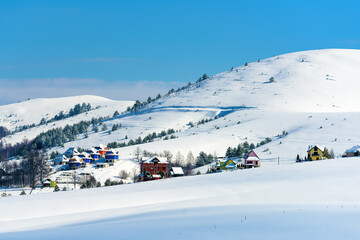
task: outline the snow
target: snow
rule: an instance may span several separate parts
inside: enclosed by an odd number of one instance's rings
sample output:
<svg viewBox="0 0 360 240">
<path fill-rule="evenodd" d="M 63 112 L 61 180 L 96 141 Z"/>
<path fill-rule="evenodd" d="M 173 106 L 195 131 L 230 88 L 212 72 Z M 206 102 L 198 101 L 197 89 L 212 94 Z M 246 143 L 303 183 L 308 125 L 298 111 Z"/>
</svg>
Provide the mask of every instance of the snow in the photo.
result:
<svg viewBox="0 0 360 240">
<path fill-rule="evenodd" d="M 176 239 L 237 239 L 241 237 L 247 239 L 357 239 L 360 233 L 360 191 L 355 191 L 360 183 L 358 171 L 360 164 L 359 158 L 347 158 L 276 166 L 265 168 L 250 169 L 188 177 L 177 178 L 93 189 L 1 198 L 0 211 L 0 239 L 7 239 L 96 239 L 100 238 L 107 239 L 115 236 L 120 239 L 167 239 L 172 236 Z"/>
</svg>

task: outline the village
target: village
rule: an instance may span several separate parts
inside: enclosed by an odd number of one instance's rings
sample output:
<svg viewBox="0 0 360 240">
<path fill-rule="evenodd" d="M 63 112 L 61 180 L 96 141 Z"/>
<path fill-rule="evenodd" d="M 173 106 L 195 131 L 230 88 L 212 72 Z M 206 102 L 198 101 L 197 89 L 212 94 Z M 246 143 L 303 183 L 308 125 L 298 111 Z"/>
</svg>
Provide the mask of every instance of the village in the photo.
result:
<svg viewBox="0 0 360 240">
<path fill-rule="evenodd" d="M 70 148 L 50 161 L 52 168 L 51 174 L 42 181 L 41 188 L 54 188 L 56 192 L 60 190 L 59 185 L 64 190 L 76 189 L 78 187 L 82 188 L 89 187 L 90 183 L 96 181 L 94 177 L 94 171 L 106 171 L 106 169 L 115 168 L 118 163 L 125 160 L 121 159 L 119 151 L 111 149 L 101 144 L 85 151 L 80 152 L 75 148 Z M 105 183 L 105 186 L 129 183 L 157 180 L 185 176 L 184 169 L 171 163 L 167 157 L 151 156 L 146 158 L 132 159 L 137 167 L 133 169 L 132 176 L 124 171 L 121 171 L 120 181 L 115 181 L 109 178 Z M 244 157 L 217 157 L 214 162 L 206 166 L 208 174 L 253 168 L 257 168 L 261 166 L 261 160 L 253 149 L 244 155 Z M 297 163 L 307 161 L 314 161 L 334 158 L 325 147 L 317 145 L 310 145 L 307 150 L 305 159 L 300 159 L 298 154 L 295 161 Z M 341 157 L 354 157 L 360 155 L 360 146 L 354 146 L 345 152 Z M 189 175 L 201 174 L 195 167 Z M 101 187 L 100 181 L 95 184 L 91 187 Z"/>
</svg>

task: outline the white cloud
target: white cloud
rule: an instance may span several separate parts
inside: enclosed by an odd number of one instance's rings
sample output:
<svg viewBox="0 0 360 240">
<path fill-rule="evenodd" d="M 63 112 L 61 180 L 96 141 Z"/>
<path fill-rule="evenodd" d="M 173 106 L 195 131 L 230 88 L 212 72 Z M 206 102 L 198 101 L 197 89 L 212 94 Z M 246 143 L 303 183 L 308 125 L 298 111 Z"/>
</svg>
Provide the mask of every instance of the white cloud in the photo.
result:
<svg viewBox="0 0 360 240">
<path fill-rule="evenodd" d="M 30 79 L 22 80 L 0 79 L 1 88 L 0 89 L 0 105 L 12 103 L 28 99 L 39 98 L 60 97 L 80 95 L 94 95 L 101 96 L 116 100 L 137 100 L 135 99 L 145 100 L 149 96 L 155 97 L 159 93 L 164 94 L 170 89 L 182 86 L 185 83 L 176 82 L 144 81 L 133 82 L 121 81 L 115 81 L 111 82 L 99 79 L 73 78 L 55 78 L 53 79 Z"/>
</svg>

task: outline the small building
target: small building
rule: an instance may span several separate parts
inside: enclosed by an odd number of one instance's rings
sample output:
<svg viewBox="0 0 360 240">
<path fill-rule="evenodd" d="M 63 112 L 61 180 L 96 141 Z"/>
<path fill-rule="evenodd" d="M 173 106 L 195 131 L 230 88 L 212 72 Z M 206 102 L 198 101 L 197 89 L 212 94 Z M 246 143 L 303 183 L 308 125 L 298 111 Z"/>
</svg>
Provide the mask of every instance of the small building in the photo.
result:
<svg viewBox="0 0 360 240">
<path fill-rule="evenodd" d="M 77 157 L 79 156 L 75 156 L 71 158 L 70 158 L 68 163 L 69 169 L 73 170 L 83 167 L 85 164 L 82 159 L 83 158 Z"/>
<path fill-rule="evenodd" d="M 105 157 L 105 161 L 107 164 L 108 162 L 110 166 L 113 166 L 115 162 L 116 163 L 119 159 L 119 155 L 117 151 L 115 150 L 108 150 L 107 152 L 106 150 Z"/>
<path fill-rule="evenodd" d="M 42 182 L 42 186 L 45 187 L 54 187 L 56 186 L 56 182 L 51 180 L 50 178 L 46 178 L 48 179 L 44 179 Z"/>
<path fill-rule="evenodd" d="M 96 164 L 96 168 L 108 168 L 109 166 L 109 164 L 104 162 L 97 162 Z"/>
<path fill-rule="evenodd" d="M 101 156 L 95 148 L 90 148 L 92 149 L 85 151 L 89 154 L 90 154 L 91 159 L 92 159 L 91 161 L 92 163 L 99 159 L 100 159 Z"/>
<path fill-rule="evenodd" d="M 83 152 L 78 155 L 77 156 L 81 158 L 82 158 L 83 161 L 85 165 L 89 165 L 92 161 L 93 163 L 93 158 L 92 160 L 91 155 L 86 152 Z"/>
<path fill-rule="evenodd" d="M 244 167 L 247 168 L 251 168 L 260 167 L 260 160 L 256 153 L 252 150 L 245 156 L 244 161 Z"/>
<path fill-rule="evenodd" d="M 217 163 L 216 170 L 217 171 L 226 171 L 237 170 L 235 169 L 239 168 L 239 164 L 241 164 L 241 162 L 240 158 L 227 158 L 223 159 L 219 159 L 221 160 Z"/>
<path fill-rule="evenodd" d="M 159 176 L 160 174 L 161 178 L 166 178 L 169 176 L 168 163 L 166 158 L 162 158 L 155 156 L 151 157 L 147 158 L 149 159 L 143 160 L 140 164 L 140 173 L 139 178 L 140 176 L 140 181 L 145 181 L 158 179 L 158 174 Z"/>
<path fill-rule="evenodd" d="M 354 146 L 346 151 L 345 153 L 345 157 L 351 157 L 360 156 L 360 146 L 356 145 L 358 146 Z"/>
<path fill-rule="evenodd" d="M 71 158 L 77 155 L 79 155 L 79 153 L 77 149 L 75 148 L 70 148 L 66 151 L 65 151 L 64 155 L 68 158 Z"/>
<path fill-rule="evenodd" d="M 98 146 L 94 147 L 98 152 L 99 153 L 101 157 L 105 157 L 104 156 L 107 151 L 107 147 L 102 144 L 101 144 Z"/>
<path fill-rule="evenodd" d="M 53 165 L 66 165 L 69 161 L 69 160 L 65 155 L 61 154 L 60 154 L 50 161 Z"/>
<path fill-rule="evenodd" d="M 315 145 L 309 145 L 307 153 L 308 153 L 308 160 L 310 160 L 312 161 L 325 159 L 324 152 L 325 152 L 325 148 L 321 146 Z"/>
<path fill-rule="evenodd" d="M 171 176 L 171 177 L 175 177 L 184 176 L 184 173 L 182 168 L 180 167 L 172 167 L 170 172 Z"/>
</svg>

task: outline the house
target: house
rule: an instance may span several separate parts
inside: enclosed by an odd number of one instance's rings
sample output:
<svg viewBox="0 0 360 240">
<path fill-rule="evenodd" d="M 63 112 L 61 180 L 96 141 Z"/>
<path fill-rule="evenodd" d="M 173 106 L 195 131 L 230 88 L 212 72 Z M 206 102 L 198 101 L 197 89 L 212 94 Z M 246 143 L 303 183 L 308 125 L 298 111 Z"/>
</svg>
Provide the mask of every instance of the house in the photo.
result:
<svg viewBox="0 0 360 240">
<path fill-rule="evenodd" d="M 325 152 L 325 148 L 317 145 L 309 145 L 307 153 L 308 153 L 308 160 L 314 161 L 315 160 L 320 160 L 325 159 L 324 152 Z"/>
<path fill-rule="evenodd" d="M 75 156 L 71 158 L 70 158 L 68 163 L 69 169 L 73 170 L 83 167 L 85 164 L 82 159 L 83 158 L 77 157 L 79 156 Z"/>
<path fill-rule="evenodd" d="M 239 158 L 226 158 L 224 159 L 220 159 L 216 166 L 216 171 L 228 171 L 235 170 L 241 166 L 241 159 Z"/>
<path fill-rule="evenodd" d="M 61 154 L 60 154 L 50 161 L 50 163 L 51 161 L 53 165 L 66 165 L 69 161 L 69 160 L 65 155 Z"/>
<path fill-rule="evenodd" d="M 184 173 L 182 168 L 180 167 L 172 167 L 170 171 L 171 177 L 175 177 L 184 176 Z"/>
<path fill-rule="evenodd" d="M 109 164 L 104 162 L 97 162 L 96 164 L 96 168 L 108 168 L 109 166 Z"/>
<path fill-rule="evenodd" d="M 119 155 L 117 151 L 115 150 L 108 150 L 107 152 L 106 150 L 105 157 L 105 161 L 107 164 L 108 162 L 110 166 L 113 166 L 115 162 L 116 163 L 119 159 Z"/>
<path fill-rule="evenodd" d="M 89 165 L 93 160 L 91 157 L 91 155 L 86 152 L 83 152 L 78 155 L 77 156 L 81 158 L 82 158 L 83 161 L 85 165 Z"/>
<path fill-rule="evenodd" d="M 166 178 L 169 176 L 168 163 L 166 158 L 162 158 L 155 156 L 151 157 L 147 158 L 149 159 L 143 160 L 140 164 L 140 173 L 139 178 L 140 176 L 140 181 L 155 180 L 155 179 Z"/>
<path fill-rule="evenodd" d="M 70 148 L 66 151 L 65 151 L 64 155 L 68 158 L 72 158 L 74 156 L 78 155 L 79 153 L 77 149 L 73 148 Z"/>
<path fill-rule="evenodd" d="M 100 145 L 95 147 L 95 148 L 102 157 L 104 157 L 104 156 L 107 151 L 107 147 L 102 144 L 100 144 Z"/>
<path fill-rule="evenodd" d="M 244 164 L 245 168 L 251 168 L 260 167 L 260 160 L 256 153 L 252 150 L 245 156 L 244 160 Z"/>
<path fill-rule="evenodd" d="M 359 155 L 360 151 L 360 146 L 356 145 L 358 146 L 354 146 L 346 151 L 345 153 L 345 157 L 352 157 L 359 156 L 360 154 Z"/>
<path fill-rule="evenodd" d="M 91 149 L 86 151 L 89 155 L 90 153 L 91 161 L 92 163 L 99 159 L 100 159 L 101 156 L 95 148 L 91 148 Z"/>
<path fill-rule="evenodd" d="M 42 183 L 42 186 L 45 187 L 54 187 L 56 186 L 56 182 L 51 180 L 50 178 L 46 178 L 48 179 L 44 179 Z"/>
</svg>

